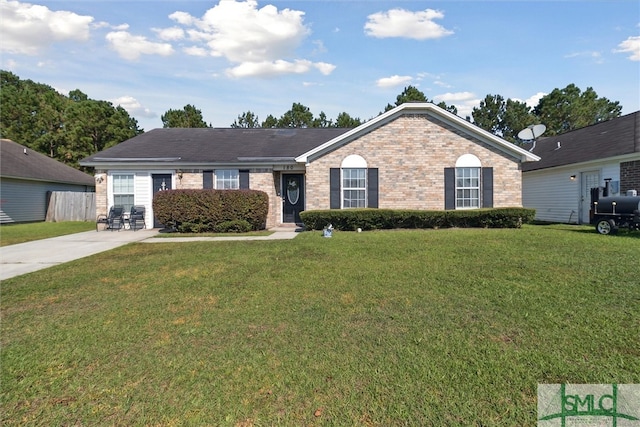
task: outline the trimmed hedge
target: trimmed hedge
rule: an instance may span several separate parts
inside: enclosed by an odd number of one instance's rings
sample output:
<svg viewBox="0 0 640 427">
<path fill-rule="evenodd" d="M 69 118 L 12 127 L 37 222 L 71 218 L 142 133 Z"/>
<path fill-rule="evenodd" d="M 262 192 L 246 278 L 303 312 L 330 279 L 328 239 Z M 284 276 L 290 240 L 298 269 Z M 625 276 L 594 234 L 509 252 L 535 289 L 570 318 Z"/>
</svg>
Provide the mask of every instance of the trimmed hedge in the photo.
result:
<svg viewBox="0 0 640 427">
<path fill-rule="evenodd" d="M 403 228 L 407 229 L 448 228 L 454 227 L 465 228 L 520 228 L 522 224 L 532 222 L 535 216 L 535 210 L 523 208 L 493 208 L 487 209 L 435 211 L 419 210 L 360 209 L 303 211 L 300 215 L 307 230 L 320 230 L 330 224 L 337 230 L 350 231 L 357 230 L 394 229 Z"/>
<path fill-rule="evenodd" d="M 169 190 L 156 193 L 153 200 L 153 210 L 158 221 L 167 227 L 182 232 L 213 232 L 222 230 L 229 231 L 247 231 L 265 229 L 268 210 L 268 197 L 265 192 L 254 190 Z"/>
</svg>

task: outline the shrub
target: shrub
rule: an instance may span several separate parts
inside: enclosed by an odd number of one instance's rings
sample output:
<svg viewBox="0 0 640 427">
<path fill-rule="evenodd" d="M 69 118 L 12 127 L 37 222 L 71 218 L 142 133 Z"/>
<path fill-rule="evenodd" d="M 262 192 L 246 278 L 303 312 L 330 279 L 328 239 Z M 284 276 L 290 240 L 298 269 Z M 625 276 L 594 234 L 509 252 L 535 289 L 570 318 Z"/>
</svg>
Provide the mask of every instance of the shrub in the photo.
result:
<svg viewBox="0 0 640 427">
<path fill-rule="evenodd" d="M 417 210 L 361 209 L 329 210 L 303 211 L 300 215 L 306 228 L 312 230 L 319 230 L 330 224 L 337 230 L 353 231 L 359 228 L 366 230 L 404 228 L 414 229 L 458 227 L 463 228 L 475 227 L 490 228 L 520 228 L 523 223 L 529 223 L 533 221 L 536 210 L 523 208 L 493 208 L 486 209 L 435 211 Z"/>
<path fill-rule="evenodd" d="M 245 231 L 264 229 L 268 211 L 268 197 L 265 192 L 254 190 L 207 190 L 169 190 L 156 193 L 153 200 L 154 213 L 158 220 L 168 228 L 172 228 L 184 232 L 204 232 L 215 231 L 220 224 L 228 222 L 239 222 L 225 227 L 245 229 L 246 225 L 237 221 L 244 221 L 250 229 Z"/>
<path fill-rule="evenodd" d="M 233 220 L 231 221 L 224 221 L 218 224 L 214 228 L 214 232 L 225 233 L 232 233 L 230 232 L 239 233 L 243 233 L 248 232 L 252 230 L 251 225 L 248 221 L 244 220 Z"/>
</svg>

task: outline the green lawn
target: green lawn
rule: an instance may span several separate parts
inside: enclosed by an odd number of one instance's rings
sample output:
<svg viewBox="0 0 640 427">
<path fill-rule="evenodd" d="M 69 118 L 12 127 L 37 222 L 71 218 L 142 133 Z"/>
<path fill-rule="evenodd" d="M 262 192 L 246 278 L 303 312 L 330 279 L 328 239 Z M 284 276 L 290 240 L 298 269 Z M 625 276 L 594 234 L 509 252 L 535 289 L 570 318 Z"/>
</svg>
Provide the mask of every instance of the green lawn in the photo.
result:
<svg viewBox="0 0 640 427">
<path fill-rule="evenodd" d="M 335 232 L 329 240 L 317 232 L 301 233 L 295 240 L 271 241 L 133 244 L 96 256 L 4 281 L 1 293 L 1 425 L 37 425 L 302 426 L 535 425 L 537 383 L 640 383 L 640 283 L 639 274 L 640 232 L 601 237 L 591 227 L 527 226 L 519 230 L 486 229 L 364 232 Z"/>
<path fill-rule="evenodd" d="M 23 224 L 3 224 L 0 228 L 0 246 L 4 246 L 36 240 L 54 237 L 86 231 L 95 230 L 95 223 L 89 222 L 69 221 L 71 222 L 42 222 Z"/>
</svg>

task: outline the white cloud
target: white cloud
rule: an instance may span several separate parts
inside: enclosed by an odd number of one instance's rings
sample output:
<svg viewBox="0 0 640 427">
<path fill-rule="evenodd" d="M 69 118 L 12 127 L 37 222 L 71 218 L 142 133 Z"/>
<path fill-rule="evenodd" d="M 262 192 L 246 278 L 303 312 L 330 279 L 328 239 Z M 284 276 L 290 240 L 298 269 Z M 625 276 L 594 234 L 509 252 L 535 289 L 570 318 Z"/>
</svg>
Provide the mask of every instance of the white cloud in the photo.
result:
<svg viewBox="0 0 640 427">
<path fill-rule="evenodd" d="M 446 89 L 449 89 L 453 87 L 453 86 L 443 81 L 439 80 L 435 80 L 433 83 L 436 85 Z"/>
<path fill-rule="evenodd" d="M 321 72 L 321 74 L 325 75 L 329 75 L 330 74 L 334 71 L 336 67 L 335 65 L 323 62 L 318 62 L 313 64 L 315 68 Z"/>
<path fill-rule="evenodd" d="M 453 32 L 434 22 L 435 19 L 440 19 L 444 18 L 444 13 L 432 9 L 416 12 L 408 11 L 404 9 L 393 9 L 386 12 L 379 12 L 368 16 L 368 20 L 365 26 L 365 33 L 369 36 L 379 38 L 400 37 L 421 40 L 441 38 L 453 34 Z"/>
<path fill-rule="evenodd" d="M 595 51 L 583 51 L 581 52 L 576 52 L 565 55 L 565 58 L 581 58 L 579 57 L 589 58 L 593 59 L 594 63 L 601 64 L 605 61 L 603 61 L 601 52 Z"/>
<path fill-rule="evenodd" d="M 615 53 L 630 53 L 629 59 L 633 61 L 640 61 L 640 36 L 633 36 L 635 37 L 630 37 L 625 40 L 618 45 L 618 49 L 614 50 Z"/>
<path fill-rule="evenodd" d="M 475 99 L 475 95 L 471 92 L 459 92 L 455 93 L 447 93 L 435 96 L 434 99 L 439 102 L 443 101 L 447 103 L 454 103 L 463 101 L 465 102 L 472 99 Z"/>
<path fill-rule="evenodd" d="M 44 6 L 14 1 L 0 0 L 0 16 L 2 16 L 2 24 L 0 28 L 0 34 L 2 38 L 0 45 L 0 51 L 17 54 L 36 55 L 55 42 L 71 40 L 80 42 L 88 40 L 90 36 L 90 26 L 94 19 L 90 16 L 84 16 L 66 11 L 53 11 Z"/>
<path fill-rule="evenodd" d="M 309 72 L 313 68 L 318 69 L 321 73 L 326 75 L 332 71 L 336 67 L 330 64 L 320 63 L 313 63 L 307 60 L 296 60 L 292 62 L 283 60 L 277 60 L 275 61 L 249 62 L 244 62 L 235 67 L 231 68 L 226 71 L 227 75 L 235 78 L 260 76 L 265 77 L 271 77 L 284 74 L 301 74 Z"/>
<path fill-rule="evenodd" d="M 197 20 L 197 19 L 193 17 L 189 14 L 185 12 L 182 12 L 178 11 L 169 15 L 169 18 L 175 21 L 180 24 L 187 26 L 195 25 L 193 24 L 198 21 Z"/>
<path fill-rule="evenodd" d="M 172 14 L 171 17 L 184 25 L 196 27 L 201 34 L 197 34 L 199 39 L 208 39 L 208 46 L 213 56 L 222 56 L 233 62 L 251 62 L 274 61 L 291 55 L 309 33 L 311 32 L 303 23 L 304 12 L 287 9 L 279 11 L 272 5 L 267 5 L 260 9 L 257 8 L 257 2 L 253 0 L 243 2 L 229 1 L 223 1 L 206 12 L 200 20 L 182 12 Z"/>
<path fill-rule="evenodd" d="M 435 103 L 444 102 L 449 105 L 454 105 L 457 109 L 457 115 L 461 117 L 471 116 L 474 107 L 479 106 L 480 100 L 476 98 L 475 94 L 471 92 L 459 92 L 455 93 L 447 93 L 434 96 L 433 100 Z"/>
<path fill-rule="evenodd" d="M 273 4 L 259 8 L 255 0 L 241 1 L 223 1 L 205 12 L 201 19 L 184 12 L 175 12 L 168 17 L 184 27 L 186 39 L 194 45 L 182 50 L 189 55 L 202 56 L 205 49 L 211 56 L 224 58 L 235 65 L 227 70 L 227 75 L 234 77 L 271 76 L 282 74 L 300 74 L 316 69 L 325 75 L 329 74 L 335 69 L 334 65 L 322 62 L 313 63 L 306 59 L 296 59 L 296 50 L 312 31 L 303 22 L 304 12 L 288 9 L 278 10 Z M 324 53 L 325 49 L 321 41 L 316 40 L 314 54 Z"/>
<path fill-rule="evenodd" d="M 195 46 L 190 46 L 192 47 L 187 47 L 183 48 L 183 52 L 184 52 L 189 55 L 194 56 L 204 57 L 208 55 L 208 51 L 205 49 L 201 47 Z"/>
<path fill-rule="evenodd" d="M 202 42 L 200 43 L 205 43 L 205 47 L 207 42 L 208 42 L 212 39 L 212 35 L 205 32 L 200 31 L 192 29 L 188 29 L 186 32 L 188 40 L 195 43 Z"/>
<path fill-rule="evenodd" d="M 382 88 L 389 88 L 401 86 L 411 82 L 414 78 L 410 76 L 404 76 L 394 75 L 392 76 L 378 79 L 376 82 L 376 86 Z"/>
<path fill-rule="evenodd" d="M 95 29 L 108 28 L 112 26 L 107 22 L 103 21 L 102 21 L 100 21 L 92 24 L 92 28 Z"/>
<path fill-rule="evenodd" d="M 323 42 L 320 40 L 314 40 L 313 43 L 316 46 L 313 52 L 315 54 L 326 53 L 327 51 L 326 47 L 325 47 Z"/>
<path fill-rule="evenodd" d="M 537 93 L 528 98 L 524 101 L 526 105 L 532 108 L 536 107 L 541 99 L 548 94 L 544 92 L 537 92 Z"/>
<path fill-rule="evenodd" d="M 174 53 L 172 46 L 167 43 L 159 43 L 148 41 L 146 37 L 133 35 L 125 31 L 109 32 L 106 37 L 112 48 L 123 58 L 130 60 L 136 60 L 143 54 L 151 55 L 155 54 L 163 56 L 168 56 Z"/>
<path fill-rule="evenodd" d="M 123 96 L 109 101 L 114 105 L 118 106 L 118 105 L 125 109 L 130 115 L 135 116 L 140 116 L 148 118 L 153 118 L 158 116 L 147 108 L 141 105 L 138 100 L 131 96 Z"/>
<path fill-rule="evenodd" d="M 169 28 L 159 29 L 155 28 L 153 29 L 161 40 L 172 41 L 181 40 L 185 38 L 185 33 L 183 29 L 178 27 L 171 27 Z"/>
</svg>

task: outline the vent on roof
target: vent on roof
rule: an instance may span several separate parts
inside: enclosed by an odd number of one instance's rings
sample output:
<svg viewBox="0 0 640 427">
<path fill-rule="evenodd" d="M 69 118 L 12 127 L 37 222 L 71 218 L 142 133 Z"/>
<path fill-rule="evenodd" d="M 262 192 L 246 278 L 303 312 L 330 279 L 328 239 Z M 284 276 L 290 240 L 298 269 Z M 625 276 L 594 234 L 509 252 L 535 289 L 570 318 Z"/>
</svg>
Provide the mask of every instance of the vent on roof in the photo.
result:
<svg viewBox="0 0 640 427">
<path fill-rule="evenodd" d="M 561 143 L 559 140 L 557 143 L 557 146 L 555 150 L 559 150 L 561 147 Z"/>
</svg>

